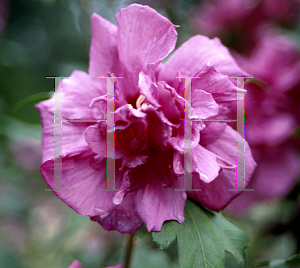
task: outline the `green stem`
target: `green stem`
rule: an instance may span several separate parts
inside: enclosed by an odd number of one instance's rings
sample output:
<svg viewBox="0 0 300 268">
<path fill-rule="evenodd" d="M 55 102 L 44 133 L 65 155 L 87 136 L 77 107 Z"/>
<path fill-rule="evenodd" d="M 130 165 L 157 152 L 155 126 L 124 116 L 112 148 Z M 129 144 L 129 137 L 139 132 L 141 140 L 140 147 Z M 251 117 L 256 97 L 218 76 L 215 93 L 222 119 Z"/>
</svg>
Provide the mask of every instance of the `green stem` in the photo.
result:
<svg viewBox="0 0 300 268">
<path fill-rule="evenodd" d="M 131 234 L 130 235 L 126 235 L 126 248 L 125 261 L 124 268 L 129 268 L 130 266 L 130 262 L 132 253 L 133 245 L 133 236 L 135 235 Z"/>
<path fill-rule="evenodd" d="M 52 96 L 53 95 L 53 91 L 49 92 L 42 92 L 31 95 L 19 101 L 15 104 L 12 107 L 12 111 L 15 112 L 27 104 L 34 101 L 43 100 L 48 98 Z"/>
</svg>

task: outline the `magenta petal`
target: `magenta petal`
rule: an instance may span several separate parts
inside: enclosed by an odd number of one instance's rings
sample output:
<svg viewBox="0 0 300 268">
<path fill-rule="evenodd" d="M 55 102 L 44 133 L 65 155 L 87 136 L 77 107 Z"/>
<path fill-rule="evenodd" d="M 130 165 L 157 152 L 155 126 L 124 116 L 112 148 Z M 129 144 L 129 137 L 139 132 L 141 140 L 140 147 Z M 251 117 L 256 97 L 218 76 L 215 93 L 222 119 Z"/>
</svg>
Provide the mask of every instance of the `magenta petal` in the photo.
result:
<svg viewBox="0 0 300 268">
<path fill-rule="evenodd" d="M 74 71 L 70 77 L 62 80 L 62 91 L 63 97 L 62 112 L 63 118 L 90 118 L 87 116 L 91 116 L 91 112 L 88 109 L 92 100 L 96 97 L 101 96 L 107 93 L 106 85 L 106 81 L 99 79 L 92 79 L 89 75 L 84 72 L 80 71 Z"/>
<path fill-rule="evenodd" d="M 213 211 L 218 211 L 222 210 L 231 202 L 233 198 L 237 196 L 241 192 L 236 192 L 228 191 L 228 189 L 235 189 L 236 182 L 235 181 L 235 171 L 224 170 L 220 172 L 218 177 L 210 183 L 207 184 L 200 179 L 198 173 L 193 173 L 193 189 L 201 189 L 201 191 L 187 192 L 189 197 L 197 201 Z"/>
<path fill-rule="evenodd" d="M 138 91 L 138 74 L 142 71 L 151 77 L 153 76 L 156 69 L 162 60 L 174 49 L 177 38 L 177 33 L 175 30 L 175 26 L 166 18 L 153 9 L 147 6 L 142 6 L 137 4 L 133 4 L 128 7 L 120 10 L 120 12 L 116 14 L 118 43 L 119 58 L 123 66 L 123 70 L 127 70 L 126 77 L 127 75 L 126 81 L 130 81 L 130 91 L 124 93 L 128 97 L 135 97 Z"/>
<path fill-rule="evenodd" d="M 175 149 L 180 152 L 184 152 L 185 145 L 184 134 L 184 127 L 185 125 L 183 120 L 179 126 L 180 127 L 175 130 L 173 129 L 172 137 L 168 139 L 168 144 L 169 144 Z M 192 148 L 193 148 L 198 145 L 198 144 L 200 140 L 200 131 L 202 132 L 205 128 L 205 124 L 201 121 L 196 121 L 192 123 L 192 131 L 191 144 Z"/>
<path fill-rule="evenodd" d="M 183 184 L 172 173 L 170 168 L 171 166 L 170 158 L 168 153 L 161 152 L 157 152 L 157 155 L 153 155 L 150 159 L 148 159 L 145 165 L 139 166 L 128 173 L 130 182 L 137 187 L 134 201 L 135 203 L 135 210 L 148 229 L 148 231 L 160 231 L 164 221 L 169 220 L 176 220 L 181 223 L 184 221 L 184 208 L 186 197 L 185 192 L 175 191 L 175 189 L 183 189 Z"/>
<path fill-rule="evenodd" d="M 147 127 L 144 123 L 142 120 L 131 123 L 128 128 L 116 132 L 115 135 L 115 155 L 116 159 L 124 157 L 130 153 L 136 153 L 140 151 L 145 147 L 146 143 L 146 135 L 145 137 Z"/>
<path fill-rule="evenodd" d="M 203 147 L 201 145 L 197 145 L 192 151 L 193 155 L 192 154 L 193 166 L 193 170 L 199 174 L 201 180 L 207 183 L 209 183 L 215 179 L 218 176 L 220 168 L 219 164 L 217 162 L 217 158 L 215 154 L 207 150 Z"/>
<path fill-rule="evenodd" d="M 250 117 L 247 121 L 246 133 L 246 137 L 251 146 L 261 145 L 262 144 L 270 146 L 279 145 L 289 138 L 292 131 L 296 126 L 295 120 L 291 114 L 281 112 L 277 112 L 272 114 L 271 116 L 256 116 Z"/>
<path fill-rule="evenodd" d="M 185 143 L 185 130 L 184 117 L 204 119 L 219 117 L 227 113 L 229 109 L 227 102 L 235 101 L 237 89 L 227 75 L 246 75 L 238 66 L 226 48 L 216 38 L 212 40 L 202 36 L 193 37 L 179 48 L 169 59 L 165 65 L 160 62 L 174 49 L 177 37 L 176 28 L 170 21 L 149 7 L 133 4 L 119 12 L 116 16 L 118 28 L 96 14 L 92 15 L 92 40 L 91 44 L 89 74 L 78 71 L 74 72 L 70 78 L 62 81 L 62 93 L 55 94 L 62 97 L 62 157 L 54 160 L 54 135 L 58 130 L 53 127 L 55 101 L 54 97 L 37 105 L 43 121 L 43 163 L 40 169 L 45 181 L 55 194 L 79 214 L 87 215 L 99 223 L 107 230 L 116 230 L 122 233 L 133 233 L 141 228 L 143 221 L 149 231 L 160 231 L 164 222 L 169 220 L 184 221 L 184 207 L 187 196 L 186 191 L 174 191 L 184 187 L 183 175 L 185 171 L 193 173 L 193 186 L 203 191 L 189 193 L 189 195 L 209 208 L 217 211 L 225 207 L 238 193 L 227 191 L 235 187 L 236 132 L 225 124 L 219 123 L 216 128 L 199 120 L 192 123 L 191 143 L 192 153 L 186 155 L 190 157 L 189 165 L 183 166 Z M 200 75 L 199 81 L 193 83 L 192 110 L 191 114 L 185 114 L 184 79 L 180 76 L 194 76 Z M 106 170 L 106 158 L 115 158 L 115 188 L 119 191 L 103 191 L 112 178 L 108 177 Z M 248 144 L 246 144 L 246 183 L 252 174 L 255 164 L 251 156 Z M 123 79 L 115 79 L 114 88 L 115 98 L 110 98 L 107 89 L 107 80 L 98 76 L 121 76 Z M 115 124 L 107 129 L 107 103 L 112 105 L 115 104 L 114 119 Z M 58 189 L 55 170 L 61 163 L 62 169 L 62 189 Z M 113 142 L 116 150 L 107 151 L 107 142 Z M 107 139 L 107 134 L 114 133 L 114 139 Z"/>
<path fill-rule="evenodd" d="M 122 202 L 122 203 L 114 208 L 109 212 L 103 215 L 97 216 L 92 217 L 91 219 L 98 222 L 102 225 L 104 229 L 109 230 L 116 230 L 121 233 L 128 234 L 134 233 L 142 228 L 141 220 L 138 216 L 134 211 L 134 203 L 135 193 L 127 193 Z"/>
<path fill-rule="evenodd" d="M 192 106 L 195 114 L 198 118 L 199 119 L 206 119 L 217 115 L 218 113 L 218 105 L 213 98 L 211 94 L 206 92 L 202 90 L 194 90 L 192 96 Z"/>
<path fill-rule="evenodd" d="M 119 159 L 124 157 L 131 152 L 135 152 L 141 150 L 145 146 L 146 140 L 145 134 L 147 127 L 145 121 L 142 117 L 147 116 L 144 113 L 135 109 L 131 109 L 126 105 L 116 110 L 114 114 L 115 115 L 115 145 L 110 147 L 116 149 L 112 152 L 107 152 L 106 149 L 107 148 L 106 133 L 107 131 L 105 122 L 100 122 L 94 125 L 87 128 L 85 133 L 85 137 L 86 141 L 93 151 L 102 157 L 106 157 L 106 155 L 111 158 Z M 114 131 L 112 128 L 111 131 Z"/>
<path fill-rule="evenodd" d="M 236 191 L 228 191 L 228 189 L 236 189 L 236 170 L 229 167 L 224 169 L 222 169 L 218 177 L 210 183 L 207 184 L 202 181 L 196 173 L 193 177 L 193 188 L 202 190 L 199 192 L 188 192 L 189 196 L 209 208 L 216 211 L 224 209 L 232 199 L 241 193 Z M 237 153 L 236 150 L 236 141 L 237 133 L 231 127 L 227 126 L 221 137 L 205 147 L 207 149 L 229 162 L 234 166 L 236 162 Z M 245 184 L 247 186 L 254 171 L 256 164 L 252 158 L 251 151 L 247 142 L 245 142 Z M 238 184 L 244 185 L 243 181 L 239 181 Z M 219 162 L 222 166 L 224 163 Z M 240 152 L 238 155 L 241 157 Z"/>
<path fill-rule="evenodd" d="M 167 187 L 165 188 L 155 182 L 147 184 L 145 188 L 139 190 L 136 194 L 135 200 L 136 206 L 136 210 L 139 216 L 146 226 L 148 231 L 160 231 L 162 226 L 163 222 L 167 220 L 176 220 L 181 224 L 184 220 L 184 208 L 186 197 L 184 192 L 175 191 L 176 188 L 181 189 L 179 183 L 174 183 L 173 187 Z"/>
<path fill-rule="evenodd" d="M 98 124 L 90 126 L 86 129 L 85 133 L 85 137 L 86 141 L 94 153 L 98 154 L 99 155 L 104 158 L 106 157 L 107 148 L 106 135 L 106 123 L 104 122 L 99 122 Z M 114 156 L 109 156 L 112 157 Z"/>
<path fill-rule="evenodd" d="M 220 138 L 211 143 L 205 147 L 207 149 L 219 156 L 223 159 L 232 163 L 235 167 L 237 157 L 241 158 L 245 158 L 245 185 L 243 181 L 238 181 L 238 185 L 247 186 L 256 167 L 256 164 L 252 156 L 250 147 L 247 141 L 245 141 L 245 152 L 241 150 L 237 152 L 236 139 L 241 140 L 243 139 L 239 133 L 238 133 L 229 126 L 226 127 Z M 237 180 L 235 175 L 234 179 Z M 238 176 L 241 178 L 244 176 Z"/>
<path fill-rule="evenodd" d="M 67 268 L 83 268 L 81 264 L 78 260 L 74 260 L 70 266 Z"/>
<path fill-rule="evenodd" d="M 111 210 L 114 206 L 112 201 L 114 192 L 106 191 L 98 191 L 98 189 L 106 189 L 106 160 L 98 157 L 86 146 L 67 152 L 63 152 L 62 161 L 62 189 L 70 189 L 70 191 L 63 191 L 57 190 L 53 192 L 79 214 L 91 216 L 100 215 L 106 213 Z M 42 164 L 40 170 L 46 182 L 52 190 L 54 188 L 54 160 L 49 160 Z M 116 187 L 120 187 L 122 179 L 117 176 L 116 181 Z"/>
<path fill-rule="evenodd" d="M 92 24 L 92 37 L 90 51 L 89 74 L 96 79 L 99 79 L 98 76 L 106 76 L 110 73 L 115 73 L 116 75 L 120 75 L 118 56 L 117 43 L 117 27 L 113 24 L 100 16 L 94 13 L 91 18 Z M 101 80 L 105 82 L 105 78 Z"/>
<path fill-rule="evenodd" d="M 193 171 L 199 173 L 200 179 L 206 183 L 209 183 L 215 179 L 219 174 L 220 166 L 217 159 L 217 156 L 200 145 L 196 145 L 192 151 L 192 165 L 189 167 L 185 167 L 187 173 L 189 173 Z M 174 152 L 173 167 L 175 172 L 179 175 L 183 174 L 184 159 L 184 155 L 183 155 L 178 152 Z"/>
<path fill-rule="evenodd" d="M 99 97 L 93 98 L 90 104 L 88 109 L 92 111 L 91 112 L 92 114 L 94 119 L 98 119 L 100 120 L 107 119 L 107 94 L 104 95 Z"/>
<path fill-rule="evenodd" d="M 164 65 L 159 75 L 159 80 L 173 81 L 178 71 L 180 72 L 182 76 L 189 76 L 194 75 L 205 66 L 208 64 L 211 65 L 219 72 L 226 75 L 237 76 L 243 76 L 248 75 L 243 71 L 242 71 L 225 46 L 223 46 L 218 38 L 210 39 L 207 37 L 198 35 L 191 38 L 179 47 L 171 56 Z"/>
<path fill-rule="evenodd" d="M 243 68 L 253 75 L 258 77 L 272 86 L 273 94 L 276 94 L 293 89 L 296 85 L 300 83 L 300 78 L 299 73 L 300 69 L 299 62 L 299 50 L 293 40 L 286 36 L 278 34 L 272 30 L 268 29 L 263 31 L 256 46 L 251 54 L 250 58 L 246 58 L 236 53 L 235 57 L 239 64 Z"/>
<path fill-rule="evenodd" d="M 205 146 L 213 142 L 219 138 L 225 130 L 227 124 L 223 122 L 205 122 L 206 127 L 200 132 L 200 144 L 204 146 Z"/>
<path fill-rule="evenodd" d="M 122 264 L 118 264 L 113 266 L 107 267 L 105 268 L 124 268 Z"/>
<path fill-rule="evenodd" d="M 167 83 L 161 81 L 159 82 L 158 83 L 158 98 L 159 102 L 161 105 L 161 109 L 164 113 L 167 118 L 172 122 L 176 123 L 183 115 L 182 116 L 182 112 L 184 109 L 184 99 L 178 95 L 174 88 L 170 87 Z"/>
<path fill-rule="evenodd" d="M 90 103 L 94 96 L 101 95 L 102 88 L 101 85 L 96 82 L 91 80 L 89 76 L 85 73 L 80 71 L 76 71 L 67 79 L 63 79 L 61 85 L 62 93 L 58 92 L 57 94 L 61 95 L 63 100 L 62 109 L 62 136 L 61 143 L 62 149 L 73 147 L 79 142 L 84 142 L 84 137 L 83 135 L 85 130 L 91 123 L 67 122 L 66 119 L 91 119 L 93 116 L 92 111 L 88 109 Z M 54 132 L 58 133 L 54 129 L 54 113 L 55 101 L 54 96 L 50 99 L 39 103 L 35 106 L 39 111 L 41 116 L 43 129 L 42 138 L 42 162 L 54 158 Z"/>
<path fill-rule="evenodd" d="M 231 79 L 226 75 L 224 75 L 215 69 L 213 66 L 207 65 L 195 75 L 202 78 L 192 79 L 192 85 L 193 89 L 200 89 L 209 93 L 211 93 L 214 99 L 218 104 L 223 103 L 235 101 L 237 100 L 237 92 L 238 88 L 234 85 L 235 79 Z M 192 96 L 194 99 L 194 91 Z"/>
<path fill-rule="evenodd" d="M 153 105 L 155 107 L 160 107 L 160 105 L 158 101 L 159 100 L 158 91 L 158 87 L 153 81 L 150 77 L 142 72 L 140 72 L 139 77 L 139 81 L 140 93 L 145 96 L 146 100 L 144 101 L 149 104 L 149 103 Z"/>
<path fill-rule="evenodd" d="M 160 112 L 151 105 L 149 105 L 146 111 L 147 112 L 148 128 L 150 139 L 158 145 L 162 146 L 160 147 L 165 147 L 171 137 L 172 133 L 172 126 L 171 128 L 172 123 L 165 117 L 164 113 L 160 111 Z"/>
<path fill-rule="evenodd" d="M 159 81 L 156 85 L 153 81 L 147 74 L 146 76 L 142 71 L 139 75 L 139 85 L 141 94 L 146 97 L 145 102 L 146 103 L 150 104 L 157 110 L 157 114 L 161 117 L 161 120 L 170 125 L 176 124 L 182 115 L 184 107 L 184 102 L 185 102 L 183 98 L 177 94 L 176 90 L 163 81 Z"/>
<path fill-rule="evenodd" d="M 227 207 L 233 213 L 248 209 L 254 202 L 265 200 L 271 200 L 278 199 L 288 194 L 292 189 L 297 181 L 300 170 L 299 162 L 300 158 L 295 149 L 290 144 L 283 144 L 285 145 L 274 147 L 268 147 L 261 153 L 260 160 L 258 160 L 258 165 L 253 177 L 247 188 L 254 189 L 254 192 L 247 192 L 243 193 L 239 196 Z"/>
<path fill-rule="evenodd" d="M 139 165 L 145 164 L 147 160 L 148 155 L 128 155 L 123 159 L 122 164 L 121 170 L 123 170 L 125 168 L 129 168 L 131 169 L 137 167 Z"/>
</svg>

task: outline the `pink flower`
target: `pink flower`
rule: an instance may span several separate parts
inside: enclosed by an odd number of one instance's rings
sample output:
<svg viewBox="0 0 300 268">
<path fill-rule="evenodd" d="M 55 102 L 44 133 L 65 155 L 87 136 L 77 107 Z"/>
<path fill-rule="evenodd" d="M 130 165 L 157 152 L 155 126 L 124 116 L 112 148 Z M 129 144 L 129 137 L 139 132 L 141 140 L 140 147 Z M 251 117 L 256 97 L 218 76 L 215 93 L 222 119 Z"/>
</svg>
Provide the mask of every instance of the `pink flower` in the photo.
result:
<svg viewBox="0 0 300 268">
<path fill-rule="evenodd" d="M 246 192 L 241 195 L 229 205 L 230 211 L 237 212 L 247 209 L 256 201 L 279 199 L 288 194 L 297 182 L 300 174 L 299 158 L 299 147 L 297 148 L 296 140 L 292 138 L 291 132 L 300 124 L 300 98 L 297 99 L 291 95 L 300 90 L 300 54 L 295 44 L 288 38 L 269 31 L 264 33 L 249 59 L 236 54 L 237 60 L 243 68 L 253 74 L 258 81 L 258 85 L 262 86 L 262 88 L 254 84 L 247 84 L 246 108 L 246 121 L 245 125 L 246 137 L 253 153 L 254 158 L 258 165 L 253 177 L 247 188 L 254 188 L 254 193 Z"/>
<path fill-rule="evenodd" d="M 106 188 L 106 122 L 90 123 L 78 123 L 63 122 L 62 139 L 62 187 L 72 191 L 53 191 L 58 196 L 79 214 L 88 215 L 108 230 L 117 230 L 122 233 L 132 233 L 140 229 L 142 221 L 149 231 L 159 231 L 164 221 L 171 220 L 184 221 L 184 206 L 187 195 L 211 209 L 217 211 L 221 210 L 239 193 L 227 190 L 235 188 L 236 178 L 236 132 L 224 123 L 206 124 L 202 122 L 192 122 L 192 138 L 193 156 L 188 166 L 184 166 L 184 79 L 175 76 L 202 76 L 193 83 L 193 116 L 200 118 L 214 118 L 225 111 L 236 99 L 237 88 L 227 75 L 245 75 L 227 50 L 217 38 L 212 40 L 203 36 L 195 36 L 182 45 L 163 65 L 161 61 L 174 49 L 177 37 L 176 28 L 170 21 L 147 6 L 133 4 L 116 14 L 117 27 L 96 14 L 92 15 L 92 38 L 90 56 L 89 74 L 76 70 L 70 78 L 62 81 L 63 118 L 106 118 L 106 81 L 97 77 L 110 75 L 123 76 L 123 79 L 115 79 L 115 188 L 124 190 L 117 192 L 97 190 Z M 54 188 L 53 130 L 54 97 L 37 105 L 41 115 L 43 128 L 42 139 L 42 164 L 40 170 L 50 188 Z M 184 172 L 193 172 L 193 188 L 202 190 L 197 192 L 174 191 L 183 188 Z M 248 144 L 246 144 L 246 184 L 254 171 L 255 165 Z"/>
<path fill-rule="evenodd" d="M 83 268 L 81 264 L 78 260 L 74 260 L 70 266 L 67 268 Z"/>
<path fill-rule="evenodd" d="M 74 260 L 70 266 L 67 268 L 83 268 L 81 265 L 81 264 L 78 260 Z M 118 265 L 107 267 L 108 268 L 124 268 L 122 264 L 118 264 Z"/>
<path fill-rule="evenodd" d="M 215 0 L 211 1 L 204 1 L 196 10 L 191 21 L 191 26 L 195 31 L 212 37 L 217 36 L 221 37 L 227 40 L 230 35 L 239 42 L 235 42 L 235 47 L 244 52 L 249 52 L 256 43 L 257 39 L 257 35 L 263 25 L 268 24 L 278 24 L 290 27 L 296 23 L 299 17 L 300 2 L 296 0 L 263 0 L 259 1 L 253 0 Z"/>
<path fill-rule="evenodd" d="M 192 25 L 195 30 L 211 37 L 218 36 L 222 36 L 233 30 L 232 28 L 241 26 L 236 24 L 237 21 L 241 21 L 250 14 L 255 5 L 254 1 L 250 0 L 217 0 L 213 1 L 204 1 L 196 10 L 192 21 L 193 25 Z"/>
</svg>

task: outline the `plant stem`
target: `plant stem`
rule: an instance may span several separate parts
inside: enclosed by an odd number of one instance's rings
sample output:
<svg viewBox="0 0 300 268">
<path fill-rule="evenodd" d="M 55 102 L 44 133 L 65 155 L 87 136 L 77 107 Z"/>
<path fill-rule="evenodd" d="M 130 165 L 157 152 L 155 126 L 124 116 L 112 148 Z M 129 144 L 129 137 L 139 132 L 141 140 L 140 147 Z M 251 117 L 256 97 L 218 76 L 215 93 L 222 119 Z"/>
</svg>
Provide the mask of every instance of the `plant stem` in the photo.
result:
<svg viewBox="0 0 300 268">
<path fill-rule="evenodd" d="M 131 234 L 130 235 L 126 235 L 126 248 L 125 261 L 124 268 L 129 268 L 130 266 L 130 262 L 132 253 L 133 245 L 133 236 L 135 235 Z"/>
</svg>

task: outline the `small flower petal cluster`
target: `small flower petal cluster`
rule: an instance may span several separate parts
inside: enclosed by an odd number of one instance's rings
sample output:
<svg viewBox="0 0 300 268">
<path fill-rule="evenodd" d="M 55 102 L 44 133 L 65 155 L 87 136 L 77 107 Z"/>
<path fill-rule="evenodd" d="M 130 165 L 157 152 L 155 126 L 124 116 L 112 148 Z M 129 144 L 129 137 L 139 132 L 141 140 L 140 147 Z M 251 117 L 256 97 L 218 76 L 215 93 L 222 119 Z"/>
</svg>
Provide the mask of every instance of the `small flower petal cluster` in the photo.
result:
<svg viewBox="0 0 300 268">
<path fill-rule="evenodd" d="M 79 214 L 90 216 L 92 220 L 97 221 L 107 230 L 117 230 L 122 233 L 133 233 L 140 229 L 143 222 L 148 230 L 160 231 L 164 221 L 176 220 L 181 224 L 184 220 L 184 207 L 187 196 L 214 211 L 219 211 L 241 192 L 227 190 L 236 188 L 236 141 L 238 133 L 224 122 L 204 122 L 199 119 L 220 118 L 228 113 L 236 99 L 238 90 L 230 76 L 244 76 L 248 74 L 241 70 L 227 49 L 223 46 L 218 38 L 210 39 L 204 36 L 194 36 L 177 49 L 165 63 L 161 62 L 174 50 L 177 38 L 176 27 L 166 18 L 147 6 L 133 4 L 116 14 L 116 26 L 95 13 L 92 17 L 92 38 L 90 52 L 89 73 L 74 71 L 71 77 L 62 81 L 62 119 L 106 118 L 107 103 L 113 100 L 107 99 L 107 81 L 98 77 L 105 76 L 124 77 L 115 81 L 115 128 L 107 131 L 115 131 L 115 188 L 123 191 L 98 191 L 106 188 L 106 169 L 107 125 L 106 121 L 90 122 L 63 122 L 61 143 L 62 151 L 62 188 L 71 191 L 57 191 L 54 187 L 54 138 L 53 133 L 54 97 L 37 105 L 42 119 L 42 164 L 40 170 L 45 180 L 54 193 Z M 198 121 L 192 123 L 191 152 L 188 159 L 185 155 L 185 108 L 188 104 L 184 97 L 185 83 L 184 77 L 202 77 L 192 81 L 192 114 Z M 247 186 L 256 165 L 252 157 L 248 144 L 245 143 L 245 181 Z M 192 172 L 193 188 L 202 191 L 174 191 L 184 188 L 184 175 Z"/>
</svg>

